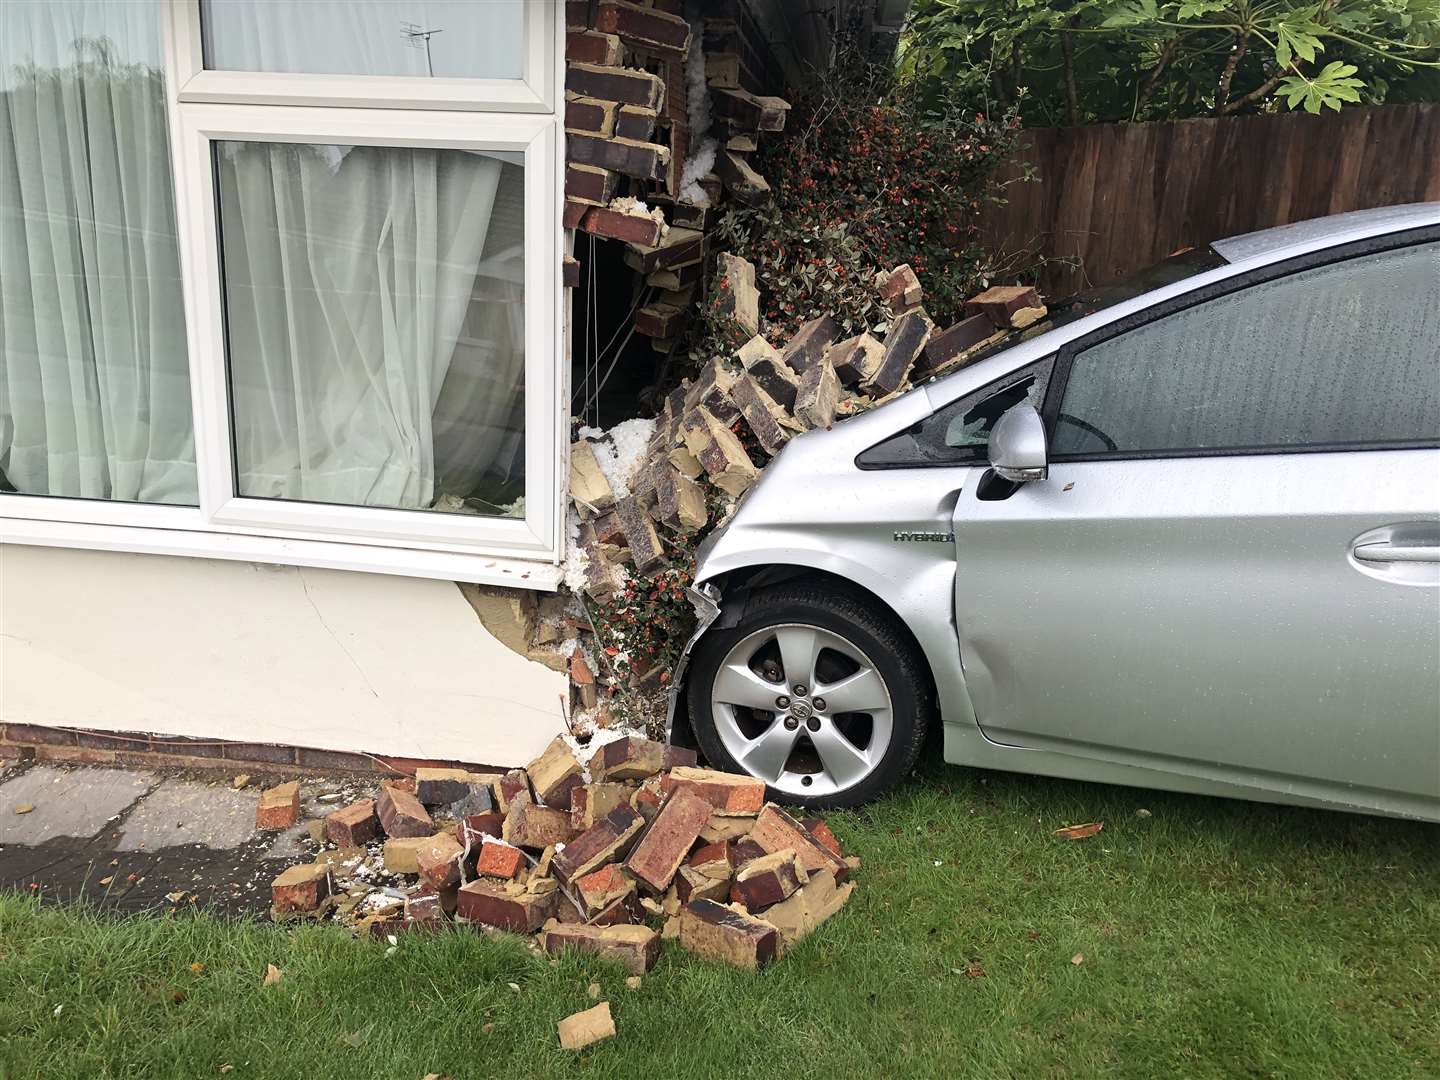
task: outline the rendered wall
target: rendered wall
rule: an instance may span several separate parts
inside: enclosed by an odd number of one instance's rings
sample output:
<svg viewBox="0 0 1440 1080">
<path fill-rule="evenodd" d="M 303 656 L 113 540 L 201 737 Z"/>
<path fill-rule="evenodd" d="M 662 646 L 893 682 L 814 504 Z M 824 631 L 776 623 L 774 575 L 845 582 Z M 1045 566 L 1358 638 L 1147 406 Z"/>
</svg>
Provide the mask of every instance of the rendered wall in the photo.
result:
<svg viewBox="0 0 1440 1080">
<path fill-rule="evenodd" d="M 525 764 L 564 728 L 565 677 L 506 648 L 485 629 L 455 584 L 445 581 L 190 558 L 12 545 L 0 545 L 0 721 L 249 741 L 510 766 Z"/>
</svg>

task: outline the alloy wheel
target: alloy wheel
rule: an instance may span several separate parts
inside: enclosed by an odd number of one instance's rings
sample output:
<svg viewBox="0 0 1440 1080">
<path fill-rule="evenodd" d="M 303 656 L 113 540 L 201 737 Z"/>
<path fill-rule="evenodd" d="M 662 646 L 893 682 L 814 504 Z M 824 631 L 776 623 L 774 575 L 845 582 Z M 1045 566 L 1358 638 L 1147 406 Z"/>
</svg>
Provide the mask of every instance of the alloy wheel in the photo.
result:
<svg viewBox="0 0 1440 1080">
<path fill-rule="evenodd" d="M 711 687 L 711 711 L 720 740 L 739 766 L 784 794 L 809 797 L 835 794 L 860 783 L 879 765 L 889 745 L 893 727 L 891 694 L 876 666 L 860 648 L 841 635 L 811 624 L 790 623 L 759 629 L 738 642 L 719 665 Z"/>
</svg>

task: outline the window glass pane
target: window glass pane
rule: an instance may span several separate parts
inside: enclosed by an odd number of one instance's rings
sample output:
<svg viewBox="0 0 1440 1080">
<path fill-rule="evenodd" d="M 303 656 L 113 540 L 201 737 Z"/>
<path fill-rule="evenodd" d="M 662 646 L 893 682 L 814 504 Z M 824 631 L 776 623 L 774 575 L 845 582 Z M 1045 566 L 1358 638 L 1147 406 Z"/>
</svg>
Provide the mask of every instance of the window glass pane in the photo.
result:
<svg viewBox="0 0 1440 1080">
<path fill-rule="evenodd" d="M 523 169 L 518 156 L 457 150 L 222 141 L 215 148 L 237 492 L 240 496 L 465 513 L 523 516 L 524 445 Z"/>
<path fill-rule="evenodd" d="M 1292 446 L 1438 439 L 1440 433 L 1440 245 L 1435 243 L 1347 260 L 1274 280 L 1196 306 L 1090 348 L 1075 357 L 1051 444 L 1057 453 Z"/>
<path fill-rule="evenodd" d="M 0 490 L 28 494 L 188 504 L 197 501 L 193 431 L 161 57 L 160 4 L 104 1 L 59 3 L 6 0 L 0 4 Z"/>
<path fill-rule="evenodd" d="M 330 74 L 516 79 L 522 76 L 525 0 L 230 0 L 202 0 L 201 13 L 205 67 L 224 70 Z"/>
</svg>

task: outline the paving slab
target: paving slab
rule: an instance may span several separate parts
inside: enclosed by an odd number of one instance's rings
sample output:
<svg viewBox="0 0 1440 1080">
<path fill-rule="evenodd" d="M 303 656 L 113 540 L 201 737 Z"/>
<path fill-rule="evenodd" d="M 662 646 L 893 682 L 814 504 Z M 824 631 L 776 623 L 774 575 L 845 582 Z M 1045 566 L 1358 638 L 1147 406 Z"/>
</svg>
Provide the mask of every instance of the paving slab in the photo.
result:
<svg viewBox="0 0 1440 1080">
<path fill-rule="evenodd" d="M 88 768 L 66 769 L 45 765 L 37 765 L 0 783 L 0 844 L 36 845 L 56 837 L 93 837 L 155 785 L 158 779 L 153 773 L 109 768 Z M 16 809 L 29 804 L 35 809 L 18 815 Z"/>
<path fill-rule="evenodd" d="M 160 786 L 143 798 L 125 820 L 121 837 L 115 847 L 116 851 L 151 850 L 198 844 L 213 849 L 233 849 L 255 834 L 256 794 L 227 786 L 177 779 L 166 779 Z"/>
</svg>

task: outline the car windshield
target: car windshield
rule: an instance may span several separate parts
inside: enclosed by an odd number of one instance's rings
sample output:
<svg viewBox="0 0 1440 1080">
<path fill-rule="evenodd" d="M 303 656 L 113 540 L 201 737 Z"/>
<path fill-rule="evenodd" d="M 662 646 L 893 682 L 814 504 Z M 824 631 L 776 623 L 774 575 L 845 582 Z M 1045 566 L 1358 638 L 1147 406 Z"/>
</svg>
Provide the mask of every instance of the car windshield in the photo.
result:
<svg viewBox="0 0 1440 1080">
<path fill-rule="evenodd" d="M 1182 250 L 1119 281 L 1079 292 L 1050 304 L 1046 316 L 1022 330 L 1010 334 L 977 353 L 968 363 L 973 364 L 1024 341 L 1140 295 L 1225 265 L 1227 261 L 1209 246 Z"/>
</svg>

